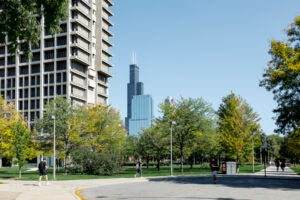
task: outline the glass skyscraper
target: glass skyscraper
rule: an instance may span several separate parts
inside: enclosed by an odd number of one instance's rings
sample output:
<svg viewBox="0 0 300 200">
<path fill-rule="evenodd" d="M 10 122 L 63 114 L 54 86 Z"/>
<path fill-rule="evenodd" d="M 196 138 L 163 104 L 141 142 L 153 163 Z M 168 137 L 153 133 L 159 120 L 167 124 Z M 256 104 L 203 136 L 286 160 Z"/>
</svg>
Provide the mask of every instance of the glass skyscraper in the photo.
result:
<svg viewBox="0 0 300 200">
<path fill-rule="evenodd" d="M 144 86 L 142 82 L 139 82 L 139 67 L 135 64 L 131 64 L 130 67 L 130 81 L 127 85 L 127 116 L 125 120 L 125 126 L 128 132 L 128 135 L 132 135 L 136 134 L 143 128 L 147 128 L 151 125 L 153 117 L 153 104 L 152 97 L 149 95 L 144 95 Z"/>
<path fill-rule="evenodd" d="M 132 114 L 131 118 L 129 120 L 129 135 L 135 135 L 139 133 L 143 128 L 147 128 L 151 126 L 152 121 L 153 117 L 153 101 L 151 95 L 134 95 L 132 101 L 131 114 Z"/>
</svg>

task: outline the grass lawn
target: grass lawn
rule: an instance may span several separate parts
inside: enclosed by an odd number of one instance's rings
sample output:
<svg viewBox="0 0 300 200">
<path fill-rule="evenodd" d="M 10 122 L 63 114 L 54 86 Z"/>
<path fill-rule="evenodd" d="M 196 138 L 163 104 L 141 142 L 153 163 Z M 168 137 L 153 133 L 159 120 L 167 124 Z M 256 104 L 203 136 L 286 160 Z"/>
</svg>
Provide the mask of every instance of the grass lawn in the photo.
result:
<svg viewBox="0 0 300 200">
<path fill-rule="evenodd" d="M 300 174 L 300 165 L 295 165 L 297 166 L 291 166 L 291 169 L 295 171 L 299 176 Z"/>
<path fill-rule="evenodd" d="M 63 169 L 57 169 L 56 174 L 56 180 L 81 180 L 88 179 L 111 178 L 133 178 L 136 172 L 135 166 L 124 166 L 121 172 L 118 174 L 110 176 L 104 176 L 81 174 L 65 174 Z M 5 179 L 28 180 L 37 180 L 39 175 L 38 171 L 30 171 L 29 168 L 24 167 L 22 170 L 22 177 L 23 178 L 19 179 L 18 168 L 16 167 L 4 167 L 0 169 L 0 178 Z M 189 165 L 184 165 L 184 172 L 180 172 L 180 165 L 174 165 L 173 173 L 175 176 L 182 175 L 193 175 L 206 174 L 210 174 L 210 170 L 207 165 L 195 165 L 191 170 Z M 142 177 L 170 176 L 170 166 L 162 166 L 159 172 L 154 165 L 149 165 L 149 169 L 145 167 L 147 166 L 143 166 L 142 173 L 143 171 Z M 239 173 L 252 173 L 252 165 L 244 165 L 240 166 Z M 48 174 L 49 180 L 52 180 L 53 174 L 52 168 L 48 168 Z M 261 166 L 255 166 L 255 171 L 259 171 L 262 169 Z"/>
</svg>

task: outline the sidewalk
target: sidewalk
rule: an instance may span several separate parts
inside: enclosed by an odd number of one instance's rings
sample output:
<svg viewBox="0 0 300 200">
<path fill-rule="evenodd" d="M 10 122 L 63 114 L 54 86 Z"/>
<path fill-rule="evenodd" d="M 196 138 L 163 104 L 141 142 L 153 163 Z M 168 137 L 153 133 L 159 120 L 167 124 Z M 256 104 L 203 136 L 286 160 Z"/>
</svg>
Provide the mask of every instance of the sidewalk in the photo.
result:
<svg viewBox="0 0 300 200">
<path fill-rule="evenodd" d="M 0 179 L 1 184 L 0 185 L 0 200 L 33 200 L 37 199 L 50 200 L 79 200 L 78 194 L 75 196 L 75 192 L 79 193 L 81 189 L 107 185 L 126 183 L 132 183 L 149 181 L 144 178 L 121 178 L 119 179 L 104 179 L 82 180 L 60 181 L 49 181 L 50 185 L 46 185 L 45 181 L 43 181 L 41 186 L 38 186 L 38 181 L 22 181 L 8 180 Z"/>
<path fill-rule="evenodd" d="M 295 172 L 288 167 L 285 167 L 284 171 L 283 172 L 279 166 L 279 170 L 277 172 L 276 166 L 271 165 L 266 168 L 266 176 L 286 176 L 284 177 L 290 176 L 288 177 L 298 176 Z M 265 171 L 263 170 L 259 171 L 261 172 L 256 172 L 255 175 L 265 175 Z"/>
</svg>

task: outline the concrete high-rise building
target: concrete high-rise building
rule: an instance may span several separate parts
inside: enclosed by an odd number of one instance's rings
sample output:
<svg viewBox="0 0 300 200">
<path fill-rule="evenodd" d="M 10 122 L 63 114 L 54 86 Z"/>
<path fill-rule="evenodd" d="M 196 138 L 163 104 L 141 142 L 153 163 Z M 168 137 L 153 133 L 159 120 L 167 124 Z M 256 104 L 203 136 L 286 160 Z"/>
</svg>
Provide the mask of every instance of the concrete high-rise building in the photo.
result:
<svg viewBox="0 0 300 200">
<path fill-rule="evenodd" d="M 151 95 L 134 95 L 132 101 L 132 115 L 130 119 L 129 120 L 129 135 L 135 135 L 139 133 L 143 128 L 147 128 L 151 126 L 153 118 L 153 101 Z"/>
<path fill-rule="evenodd" d="M 103 104 L 107 104 L 108 100 L 108 80 L 111 76 L 109 69 L 112 65 L 109 60 L 112 55 L 109 50 L 112 45 L 109 38 L 113 35 L 109 28 L 113 25 L 109 18 L 114 15 L 109 8 L 114 5 L 112 0 L 69 0 L 69 18 L 61 23 L 61 33 L 52 36 L 46 28 L 42 32 L 39 46 L 31 46 L 33 57 L 28 61 L 23 53 L 23 44 L 19 45 L 18 54 L 14 55 L 9 53 L 6 45 L 0 45 L 0 94 L 8 101 L 15 102 L 17 108 L 30 123 L 34 123 L 35 119 L 42 116 L 44 105 L 52 99 L 58 96 L 62 96 L 70 100 L 72 104 L 91 105 L 99 103 Z M 42 16 L 40 24 L 44 25 L 44 20 Z"/>
</svg>

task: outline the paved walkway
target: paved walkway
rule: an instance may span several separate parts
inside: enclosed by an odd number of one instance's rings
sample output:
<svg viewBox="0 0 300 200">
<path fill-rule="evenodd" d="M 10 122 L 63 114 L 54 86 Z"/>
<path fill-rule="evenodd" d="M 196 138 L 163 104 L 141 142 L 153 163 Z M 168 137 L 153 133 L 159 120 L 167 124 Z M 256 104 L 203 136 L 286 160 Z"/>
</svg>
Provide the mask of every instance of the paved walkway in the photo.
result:
<svg viewBox="0 0 300 200">
<path fill-rule="evenodd" d="M 103 186 L 115 184 L 130 183 L 134 183 L 147 181 L 147 179 L 141 178 L 125 178 L 121 179 L 104 179 L 82 180 L 60 181 L 49 181 L 50 185 L 46 185 L 44 181 L 40 187 L 37 181 L 26 181 L 4 180 L 0 180 L 4 184 L 0 184 L 0 200 L 37 200 L 41 199 L 46 200 L 75 200 L 80 199 L 78 194 L 80 193 L 79 191 L 84 188 L 88 188 L 98 186 Z"/>
<path fill-rule="evenodd" d="M 43 182 L 42 186 L 38 186 L 38 181 L 19 181 L 3 179 L 0 179 L 1 184 L 0 185 L 0 200 L 33 200 L 37 199 L 50 200 L 76 200 L 80 199 L 80 190 L 85 189 L 102 186 L 112 185 L 126 183 L 132 183 L 147 182 L 150 180 L 147 178 L 124 178 L 120 179 L 103 179 L 83 180 L 61 181 L 50 181 L 50 185 L 46 186 L 45 182 Z M 267 176 L 287 176 L 300 177 L 287 167 L 284 172 L 281 171 L 277 172 L 275 166 L 271 166 L 267 168 Z M 264 176 L 264 171 L 260 172 L 254 174 Z"/>
<path fill-rule="evenodd" d="M 297 174 L 292 170 L 288 167 L 285 167 L 284 171 L 282 171 L 280 167 L 278 171 L 277 172 L 276 166 L 270 165 L 272 166 L 267 167 L 266 170 L 266 175 L 269 176 L 297 176 Z M 263 170 L 259 171 L 261 172 L 256 172 L 255 175 L 265 175 L 265 171 Z"/>
</svg>

